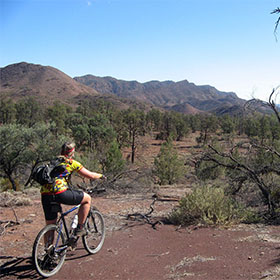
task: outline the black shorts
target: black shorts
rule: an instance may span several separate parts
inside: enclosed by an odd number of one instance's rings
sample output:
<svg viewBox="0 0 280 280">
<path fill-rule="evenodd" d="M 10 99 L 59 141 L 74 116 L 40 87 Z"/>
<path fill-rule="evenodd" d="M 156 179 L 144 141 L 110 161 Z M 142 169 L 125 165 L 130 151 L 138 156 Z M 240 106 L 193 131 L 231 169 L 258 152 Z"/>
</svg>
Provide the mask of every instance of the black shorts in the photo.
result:
<svg viewBox="0 0 280 280">
<path fill-rule="evenodd" d="M 53 220 L 57 218 L 57 213 L 56 211 L 52 212 L 51 202 L 55 202 L 67 205 L 76 205 L 80 204 L 84 196 L 84 195 L 83 191 L 77 190 L 67 189 L 67 190 L 61 193 L 53 195 L 43 195 L 42 194 L 41 199 L 46 221 L 47 220 Z"/>
</svg>

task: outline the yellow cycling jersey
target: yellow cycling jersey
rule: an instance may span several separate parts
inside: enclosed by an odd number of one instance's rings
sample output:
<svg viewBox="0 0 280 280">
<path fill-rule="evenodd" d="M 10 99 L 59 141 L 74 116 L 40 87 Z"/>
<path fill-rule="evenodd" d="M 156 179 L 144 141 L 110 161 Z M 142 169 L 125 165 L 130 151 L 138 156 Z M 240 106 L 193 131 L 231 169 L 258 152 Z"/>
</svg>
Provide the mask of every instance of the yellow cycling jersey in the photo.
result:
<svg viewBox="0 0 280 280">
<path fill-rule="evenodd" d="M 55 183 L 53 184 L 47 184 L 41 187 L 41 194 L 57 194 L 66 191 L 68 188 L 68 184 L 67 179 L 74 171 L 78 171 L 82 169 L 83 165 L 77 161 L 72 159 L 64 159 L 66 160 L 59 165 L 64 165 L 66 169 L 65 170 L 62 174 L 59 174 L 59 176 L 55 178 Z"/>
</svg>

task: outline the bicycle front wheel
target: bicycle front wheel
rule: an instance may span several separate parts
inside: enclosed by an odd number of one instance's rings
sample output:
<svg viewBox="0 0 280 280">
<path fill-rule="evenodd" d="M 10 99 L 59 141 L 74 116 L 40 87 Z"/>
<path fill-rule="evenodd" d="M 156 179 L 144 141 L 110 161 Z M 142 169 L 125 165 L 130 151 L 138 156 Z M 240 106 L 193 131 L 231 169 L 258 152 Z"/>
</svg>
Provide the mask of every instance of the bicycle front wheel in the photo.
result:
<svg viewBox="0 0 280 280">
<path fill-rule="evenodd" d="M 32 258 L 34 264 L 37 271 L 41 276 L 46 277 L 51 277 L 59 271 L 63 264 L 66 256 L 67 246 L 65 243 L 65 239 L 63 233 L 59 229 L 57 225 L 48 225 L 41 230 L 37 236 L 33 245 Z"/>
<path fill-rule="evenodd" d="M 85 224 L 87 234 L 82 237 L 84 247 L 89 252 L 87 253 L 93 254 L 97 253 L 102 248 L 105 238 L 105 224 L 104 219 L 102 215 L 97 209 L 94 209 L 90 211 Z"/>
</svg>

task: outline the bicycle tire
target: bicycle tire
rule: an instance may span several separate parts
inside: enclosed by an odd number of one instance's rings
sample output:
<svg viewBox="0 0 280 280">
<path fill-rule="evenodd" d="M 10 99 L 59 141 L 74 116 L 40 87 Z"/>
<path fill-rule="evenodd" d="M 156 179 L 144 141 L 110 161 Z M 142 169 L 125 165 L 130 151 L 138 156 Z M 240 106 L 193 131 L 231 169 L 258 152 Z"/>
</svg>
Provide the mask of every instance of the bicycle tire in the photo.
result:
<svg viewBox="0 0 280 280">
<path fill-rule="evenodd" d="M 43 277 L 50 277 L 56 274 L 61 268 L 64 262 L 66 255 L 67 247 L 64 236 L 62 232 L 59 235 L 59 230 L 57 225 L 52 224 L 44 227 L 38 234 L 35 240 L 33 245 L 32 256 L 32 260 L 37 272 Z M 49 240 L 47 246 L 45 243 L 47 238 L 51 238 L 53 232 L 53 240 Z"/>
<path fill-rule="evenodd" d="M 87 233 L 87 234 L 82 237 L 83 244 L 85 249 L 86 249 L 89 254 L 95 254 L 100 251 L 103 245 L 105 238 L 105 223 L 103 215 L 96 209 L 91 209 L 88 215 L 85 225 Z"/>
</svg>

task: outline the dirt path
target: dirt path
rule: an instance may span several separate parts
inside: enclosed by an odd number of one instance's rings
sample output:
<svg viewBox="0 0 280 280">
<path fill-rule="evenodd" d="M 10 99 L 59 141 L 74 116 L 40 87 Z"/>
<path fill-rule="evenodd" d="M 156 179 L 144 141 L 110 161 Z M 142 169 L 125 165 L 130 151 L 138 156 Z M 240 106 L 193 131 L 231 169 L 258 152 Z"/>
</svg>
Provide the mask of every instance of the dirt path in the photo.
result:
<svg viewBox="0 0 280 280">
<path fill-rule="evenodd" d="M 107 232 L 105 243 L 101 251 L 96 255 L 91 256 L 86 254 L 81 242 L 75 252 L 68 253 L 66 261 L 62 269 L 53 279 L 84 279 L 107 280 L 117 279 L 126 280 L 149 280 L 172 279 L 203 280 L 217 280 L 228 279 L 235 280 L 244 279 L 249 280 L 258 279 L 273 280 L 280 279 L 280 228 L 275 226 L 254 226 L 242 225 L 229 229 L 218 229 L 189 227 L 179 229 L 175 226 L 158 224 L 155 230 L 149 225 L 144 222 L 126 220 L 125 216 L 129 213 L 139 212 L 146 213 L 152 201 L 151 195 L 119 196 L 95 199 L 94 203 L 104 214 L 106 218 Z M 34 270 L 30 262 L 32 244 L 38 231 L 44 224 L 42 220 L 43 216 L 39 200 L 35 197 L 32 206 L 16 207 L 14 209 L 20 224 L 5 229 L 4 233 L 0 236 L 0 255 L 1 279 L 40 279 Z M 176 202 L 156 202 L 152 218 L 156 219 L 169 211 Z M 11 208 L 1 207 L 0 212 L 1 220 L 15 220 L 15 216 Z"/>
</svg>

